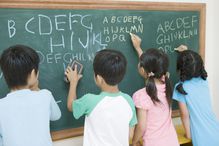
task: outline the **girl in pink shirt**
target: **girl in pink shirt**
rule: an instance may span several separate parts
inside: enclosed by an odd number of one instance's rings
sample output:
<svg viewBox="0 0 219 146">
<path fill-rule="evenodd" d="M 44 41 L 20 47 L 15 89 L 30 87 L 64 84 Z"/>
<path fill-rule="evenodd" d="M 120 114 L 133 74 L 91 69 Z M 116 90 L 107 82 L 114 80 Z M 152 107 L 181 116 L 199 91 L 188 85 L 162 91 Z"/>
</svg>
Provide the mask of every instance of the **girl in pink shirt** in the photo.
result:
<svg viewBox="0 0 219 146">
<path fill-rule="evenodd" d="M 137 35 L 131 34 L 132 43 L 139 56 L 139 60 L 138 69 L 140 74 L 145 80 L 145 87 L 135 92 L 133 96 L 134 102 L 137 109 L 138 124 L 135 129 L 134 133 L 133 142 L 133 146 L 138 146 L 141 138 L 143 138 L 143 145 L 146 146 L 179 146 L 179 145 L 176 133 L 171 117 L 171 104 L 172 88 L 167 74 L 169 62 L 168 57 L 165 53 L 160 50 L 156 49 L 148 49 L 144 53 L 140 47 L 141 39 Z"/>
</svg>

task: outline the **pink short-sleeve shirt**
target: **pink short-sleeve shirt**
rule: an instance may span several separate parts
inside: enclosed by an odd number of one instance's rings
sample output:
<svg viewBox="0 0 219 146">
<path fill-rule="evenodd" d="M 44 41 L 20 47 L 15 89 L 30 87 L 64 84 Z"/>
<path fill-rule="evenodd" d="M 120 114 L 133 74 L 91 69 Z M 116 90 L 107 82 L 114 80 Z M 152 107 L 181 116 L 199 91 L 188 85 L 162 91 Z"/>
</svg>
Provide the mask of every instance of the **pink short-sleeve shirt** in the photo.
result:
<svg viewBox="0 0 219 146">
<path fill-rule="evenodd" d="M 174 126 L 172 122 L 171 114 L 171 110 L 166 99 L 165 88 L 165 84 L 161 84 L 163 85 L 156 85 L 157 89 L 157 93 L 158 97 L 161 102 L 162 103 L 158 103 L 154 104 L 150 97 L 147 93 L 145 88 L 143 88 L 139 90 L 134 93 L 133 98 L 136 108 L 147 110 L 147 117 L 146 128 L 143 136 L 144 146 L 179 146 L 179 145 L 176 133 Z"/>
</svg>

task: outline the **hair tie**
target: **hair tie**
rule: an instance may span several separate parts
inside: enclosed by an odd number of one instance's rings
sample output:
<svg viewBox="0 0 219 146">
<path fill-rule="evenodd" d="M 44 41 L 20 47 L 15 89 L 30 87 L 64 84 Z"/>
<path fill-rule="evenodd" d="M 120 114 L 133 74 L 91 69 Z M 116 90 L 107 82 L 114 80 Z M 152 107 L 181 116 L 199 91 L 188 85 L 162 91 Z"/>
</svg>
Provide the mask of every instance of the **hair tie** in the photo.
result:
<svg viewBox="0 0 219 146">
<path fill-rule="evenodd" d="M 148 77 L 153 77 L 155 74 L 153 72 L 149 72 L 151 73 L 148 73 Z"/>
<path fill-rule="evenodd" d="M 165 82 L 165 78 L 167 77 L 168 79 L 170 77 L 170 73 L 169 72 L 165 72 L 167 73 L 161 77 L 161 81 L 164 82 Z"/>
<path fill-rule="evenodd" d="M 170 77 L 170 73 L 168 72 L 167 71 L 165 75 L 168 79 Z"/>
</svg>

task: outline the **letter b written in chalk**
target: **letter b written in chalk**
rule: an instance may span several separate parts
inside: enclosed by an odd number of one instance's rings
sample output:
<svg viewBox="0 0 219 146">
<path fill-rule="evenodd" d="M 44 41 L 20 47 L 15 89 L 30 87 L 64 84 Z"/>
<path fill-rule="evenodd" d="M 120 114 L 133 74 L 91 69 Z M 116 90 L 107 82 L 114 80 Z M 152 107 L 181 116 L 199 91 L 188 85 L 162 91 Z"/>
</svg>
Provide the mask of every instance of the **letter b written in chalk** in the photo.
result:
<svg viewBox="0 0 219 146">
<path fill-rule="evenodd" d="M 8 30 L 9 38 L 12 38 L 15 34 L 16 33 L 15 22 L 14 20 L 8 20 Z"/>
</svg>

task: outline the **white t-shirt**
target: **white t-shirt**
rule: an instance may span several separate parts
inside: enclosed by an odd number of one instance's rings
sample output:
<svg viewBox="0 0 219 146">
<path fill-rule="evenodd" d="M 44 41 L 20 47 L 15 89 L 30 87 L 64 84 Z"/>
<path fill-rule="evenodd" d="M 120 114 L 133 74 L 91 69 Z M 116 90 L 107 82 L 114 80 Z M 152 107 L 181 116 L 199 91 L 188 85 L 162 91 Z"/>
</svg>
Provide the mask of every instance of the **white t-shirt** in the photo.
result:
<svg viewBox="0 0 219 146">
<path fill-rule="evenodd" d="M 133 127 L 137 122 L 135 107 L 131 97 L 128 95 L 121 92 L 116 93 L 112 93 L 102 92 L 100 95 L 88 94 L 85 95 L 81 98 L 73 102 L 73 116 L 77 119 L 83 115 L 86 115 L 85 121 L 84 134 L 84 140 L 83 145 L 86 146 L 129 146 L 129 127 Z"/>
<path fill-rule="evenodd" d="M 52 146 L 52 142 L 50 134 L 50 126 L 49 128 L 50 120 L 58 120 L 61 116 L 61 112 L 52 95 L 50 91 L 46 90 L 34 91 L 27 89 L 19 90 L 10 93 L 4 98 L 0 99 L 0 145 L 7 146 Z"/>
</svg>

